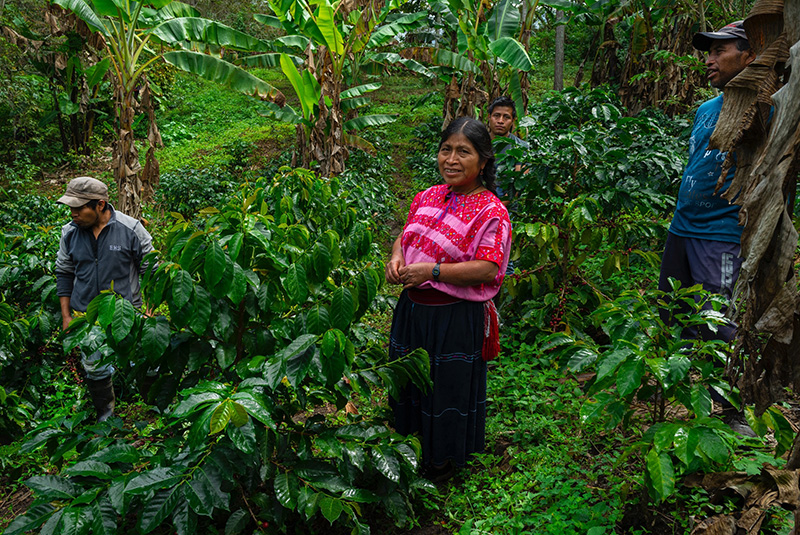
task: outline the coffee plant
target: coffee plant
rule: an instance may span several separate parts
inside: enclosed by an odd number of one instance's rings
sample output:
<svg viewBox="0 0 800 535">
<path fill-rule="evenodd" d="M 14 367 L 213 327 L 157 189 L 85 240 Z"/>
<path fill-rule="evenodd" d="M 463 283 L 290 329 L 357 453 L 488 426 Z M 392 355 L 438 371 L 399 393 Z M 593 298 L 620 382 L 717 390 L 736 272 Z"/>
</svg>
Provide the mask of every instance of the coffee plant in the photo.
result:
<svg viewBox="0 0 800 535">
<path fill-rule="evenodd" d="M 581 418 L 587 422 L 603 422 L 610 430 L 620 425 L 628 429 L 640 425 L 634 415 L 642 404 L 650 407 L 651 424 L 625 454 L 640 453 L 644 460 L 646 484 L 652 498 L 662 502 L 675 491 L 676 480 L 683 475 L 699 471 L 708 473 L 731 468 L 734 439 L 732 430 L 719 419 L 711 416 L 712 407 L 711 388 L 736 406 L 740 406 L 737 390 L 730 386 L 723 373 L 729 344 L 721 340 L 683 337 L 684 329 L 698 329 L 713 333 L 727 321 L 720 309 L 727 303 L 723 297 L 704 291 L 700 285 L 684 288 L 672 279 L 672 292 L 653 290 L 642 293 L 638 290 L 626 291 L 618 298 L 604 303 L 592 314 L 591 320 L 605 335 L 606 341 L 600 344 L 590 337 L 574 337 L 561 333 L 552 334 L 544 349 L 554 351 L 565 367 L 575 372 L 594 370 L 595 375 L 586 388 L 587 401 L 581 407 Z M 790 447 L 794 436 L 790 425 L 774 406 L 757 419 L 750 408 L 745 413 L 754 430 L 762 436 L 771 428 L 778 443 L 778 456 Z"/>
<path fill-rule="evenodd" d="M 409 496 L 430 484 L 416 476 L 420 447 L 417 439 L 396 435 L 381 420 L 349 414 L 344 418 L 325 418 L 313 410 L 322 406 L 341 411 L 354 396 L 369 401 L 376 387 L 394 394 L 409 379 L 422 388 L 429 387 L 429 361 L 422 350 L 390 362 L 383 347 L 370 345 L 356 347 L 350 330 L 371 305 L 384 276 L 372 234 L 371 221 L 346 201 L 347 194 L 336 179 L 319 179 L 310 171 L 284 169 L 275 178 L 246 184 L 224 207 L 204 209 L 194 223 L 178 215 L 159 252 L 149 255 L 144 287 L 147 311 L 138 310 L 109 290 L 92 301 L 85 315 L 75 318 L 64 338 L 64 350 L 100 351 L 127 380 L 147 387 L 145 397 L 160 411 L 165 427 L 153 432 L 125 429 L 118 418 L 106 424 L 86 425 L 87 413 L 63 413 L 37 427 L 22 449 L 26 452 L 44 451 L 61 472 L 27 479 L 37 498 L 28 510 L 7 528 L 7 535 L 38 529 L 43 533 L 116 533 L 133 528 L 143 534 L 168 525 L 182 535 L 225 529 L 225 533 L 264 531 L 272 524 L 289 533 L 318 533 L 334 522 L 349 525 L 354 533 L 370 533 L 363 515 L 380 507 L 400 526 L 409 522 Z M 155 370 L 158 379 L 146 385 Z"/>
<path fill-rule="evenodd" d="M 531 336 L 541 331 L 567 331 L 584 328 L 583 318 L 610 292 L 608 280 L 612 274 L 633 264 L 658 265 L 665 224 L 664 219 L 671 208 L 669 192 L 680 176 L 683 153 L 680 138 L 675 134 L 685 122 L 673 119 L 668 130 L 660 118 L 645 114 L 628 118 L 613 93 L 600 88 L 585 92 L 575 89 L 553 94 L 520 122 L 528 131 L 529 151 L 517 146 L 498 158 L 526 162 L 521 172 L 510 171 L 498 177 L 499 185 L 513 196 L 511 212 L 514 229 L 514 248 L 512 253 L 518 272 L 507 279 L 506 289 L 512 298 L 504 309 L 523 320 Z"/>
</svg>

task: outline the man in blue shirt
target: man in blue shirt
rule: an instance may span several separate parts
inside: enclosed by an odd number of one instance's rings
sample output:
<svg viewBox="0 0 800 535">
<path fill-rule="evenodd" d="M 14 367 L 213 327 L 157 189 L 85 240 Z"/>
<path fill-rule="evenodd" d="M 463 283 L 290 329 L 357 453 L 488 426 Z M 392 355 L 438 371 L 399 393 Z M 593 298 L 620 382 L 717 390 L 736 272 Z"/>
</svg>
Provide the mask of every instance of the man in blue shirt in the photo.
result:
<svg viewBox="0 0 800 535">
<path fill-rule="evenodd" d="M 689 145 L 689 159 L 683 175 L 674 215 L 665 246 L 661 267 L 659 290 L 670 291 L 669 277 L 679 280 L 682 288 L 701 283 L 706 290 L 730 298 L 743 260 L 739 257 L 742 228 L 738 223 L 739 206 L 730 203 L 714 192 L 726 154 L 708 148 L 710 138 L 716 126 L 723 101 L 723 94 L 702 104 L 696 114 Z M 701 32 L 694 35 L 692 46 L 707 53 L 706 66 L 708 79 L 713 88 L 722 89 L 757 57 L 750 46 L 741 20 L 727 25 L 716 32 Z M 714 337 L 728 341 L 732 340 L 735 333 L 735 325 L 723 325 Z M 709 337 L 713 333 L 700 333 L 688 328 L 684 335 L 693 338 L 700 336 Z M 716 399 L 723 403 L 723 412 L 730 417 L 732 407 L 721 399 Z M 728 172 L 723 192 L 734 176 L 735 167 Z"/>
</svg>

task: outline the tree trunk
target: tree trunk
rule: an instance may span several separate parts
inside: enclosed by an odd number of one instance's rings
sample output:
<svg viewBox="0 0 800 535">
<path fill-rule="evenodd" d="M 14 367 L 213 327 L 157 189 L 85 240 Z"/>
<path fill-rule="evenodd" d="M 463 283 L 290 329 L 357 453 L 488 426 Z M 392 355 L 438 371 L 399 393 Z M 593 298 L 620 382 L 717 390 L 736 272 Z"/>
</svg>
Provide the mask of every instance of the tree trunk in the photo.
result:
<svg viewBox="0 0 800 535">
<path fill-rule="evenodd" d="M 118 190 L 118 198 L 117 209 L 122 212 L 136 219 L 141 219 L 141 202 L 142 186 L 139 176 L 141 168 L 137 150 L 134 142 L 133 123 L 135 112 L 135 102 L 133 91 L 126 91 L 119 86 L 116 90 L 117 94 L 117 102 L 116 111 L 118 115 L 117 138 L 112 145 L 112 166 L 115 180 Z"/>
<path fill-rule="evenodd" d="M 559 91 L 563 90 L 564 86 L 564 73 L 565 51 L 565 32 L 566 28 L 565 24 L 559 24 L 556 26 L 555 41 L 554 78 L 553 89 Z M 564 16 L 564 12 L 559 10 L 556 13 L 557 22 L 561 20 Z"/>
</svg>

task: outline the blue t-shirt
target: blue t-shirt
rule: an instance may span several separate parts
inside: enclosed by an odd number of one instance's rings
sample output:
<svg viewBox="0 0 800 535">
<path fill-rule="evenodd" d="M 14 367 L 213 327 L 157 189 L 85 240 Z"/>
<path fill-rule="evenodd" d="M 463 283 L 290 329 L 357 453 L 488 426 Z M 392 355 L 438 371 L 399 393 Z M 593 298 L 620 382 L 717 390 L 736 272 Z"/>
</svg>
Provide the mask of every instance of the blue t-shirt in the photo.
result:
<svg viewBox="0 0 800 535">
<path fill-rule="evenodd" d="M 739 206 L 731 203 L 721 197 L 731 182 L 735 172 L 735 166 L 731 168 L 719 193 L 715 195 L 714 191 L 726 154 L 716 150 L 708 150 L 709 141 L 717 123 L 723 102 L 723 96 L 722 95 L 700 105 L 696 114 L 690 140 L 689 159 L 683 175 L 673 219 L 669 231 L 681 237 L 695 238 L 735 243 L 739 244 L 743 228 L 738 225 Z"/>
</svg>

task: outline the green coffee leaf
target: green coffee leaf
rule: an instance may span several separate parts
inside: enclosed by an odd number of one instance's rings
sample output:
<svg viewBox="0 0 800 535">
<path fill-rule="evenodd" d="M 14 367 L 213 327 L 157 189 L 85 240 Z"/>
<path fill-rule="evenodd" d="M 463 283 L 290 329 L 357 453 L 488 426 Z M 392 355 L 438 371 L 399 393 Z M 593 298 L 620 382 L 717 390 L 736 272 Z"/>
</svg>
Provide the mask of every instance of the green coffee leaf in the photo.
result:
<svg viewBox="0 0 800 535">
<path fill-rule="evenodd" d="M 78 492 L 71 482 L 63 477 L 52 475 L 46 475 L 44 476 L 34 476 L 25 481 L 25 485 L 35 492 L 39 497 L 48 498 L 48 501 L 57 499 L 70 500 L 74 498 Z"/>
<path fill-rule="evenodd" d="M 181 499 L 183 498 L 183 490 L 182 486 L 176 485 L 174 487 L 157 491 L 152 497 L 144 501 L 144 505 L 139 517 L 139 530 L 143 533 L 148 533 L 160 525 L 171 515 Z"/>
<path fill-rule="evenodd" d="M 211 239 L 205 251 L 204 266 L 204 276 L 209 287 L 214 287 L 221 281 L 226 269 L 226 255 L 216 240 Z"/>
<path fill-rule="evenodd" d="M 145 319 L 143 323 L 141 343 L 143 352 L 151 362 L 162 356 L 169 343 L 170 337 L 170 331 L 169 322 L 167 318 L 163 316 L 149 317 Z"/>
<path fill-rule="evenodd" d="M 159 467 L 143 472 L 134 477 L 125 485 L 125 494 L 138 495 L 144 494 L 152 490 L 165 489 L 177 483 L 180 478 L 181 474 L 172 468 L 164 467 Z"/>
<path fill-rule="evenodd" d="M 192 313 L 188 322 L 190 329 L 198 335 L 203 335 L 208 325 L 211 315 L 211 311 L 212 307 L 209 294 L 202 286 L 196 286 L 192 301 Z"/>
<path fill-rule="evenodd" d="M 338 519 L 342 512 L 343 509 L 342 500 L 328 496 L 323 496 L 320 500 L 319 506 L 320 510 L 328 521 L 332 524 Z"/>
<path fill-rule="evenodd" d="M 247 513 L 242 509 L 238 509 L 231 514 L 231 515 L 228 519 L 225 526 L 225 535 L 236 535 L 243 531 L 250 519 Z"/>
<path fill-rule="evenodd" d="M 347 288 L 339 287 L 333 292 L 331 310 L 332 326 L 342 331 L 346 331 L 350 324 L 354 320 L 355 305 L 352 293 Z"/>
<path fill-rule="evenodd" d="M 136 315 L 133 305 L 127 299 L 117 299 L 114 312 L 112 327 L 112 334 L 117 344 L 127 337 L 133 326 Z"/>
<path fill-rule="evenodd" d="M 300 262 L 296 262 L 288 267 L 285 277 L 282 280 L 283 287 L 292 302 L 298 304 L 304 303 L 308 295 L 308 286 L 305 269 Z"/>
<path fill-rule="evenodd" d="M 296 477 L 288 472 L 283 472 L 275 476 L 274 483 L 274 489 L 276 497 L 281 504 L 288 509 L 293 510 L 295 509 L 298 490 L 298 483 Z"/>
<path fill-rule="evenodd" d="M 64 474 L 71 476 L 87 476 L 96 477 L 102 479 L 110 479 L 112 476 L 112 470 L 107 464 L 96 461 L 87 460 L 79 462 L 65 470 Z"/>
<path fill-rule="evenodd" d="M 651 488 L 654 493 L 654 498 L 659 501 L 662 501 L 672 494 L 674 490 L 675 479 L 674 468 L 670 456 L 666 453 L 657 453 L 655 449 L 651 449 L 646 456 L 646 470 Z"/>
<path fill-rule="evenodd" d="M 181 308 L 187 303 L 188 303 L 192 295 L 194 286 L 192 277 L 187 271 L 180 269 L 174 274 L 172 281 L 172 302 L 176 307 Z"/>
<path fill-rule="evenodd" d="M 216 407 L 212 413 L 210 423 L 210 434 L 215 434 L 223 430 L 228 424 L 233 416 L 235 410 L 231 401 L 225 400 Z"/>
</svg>

